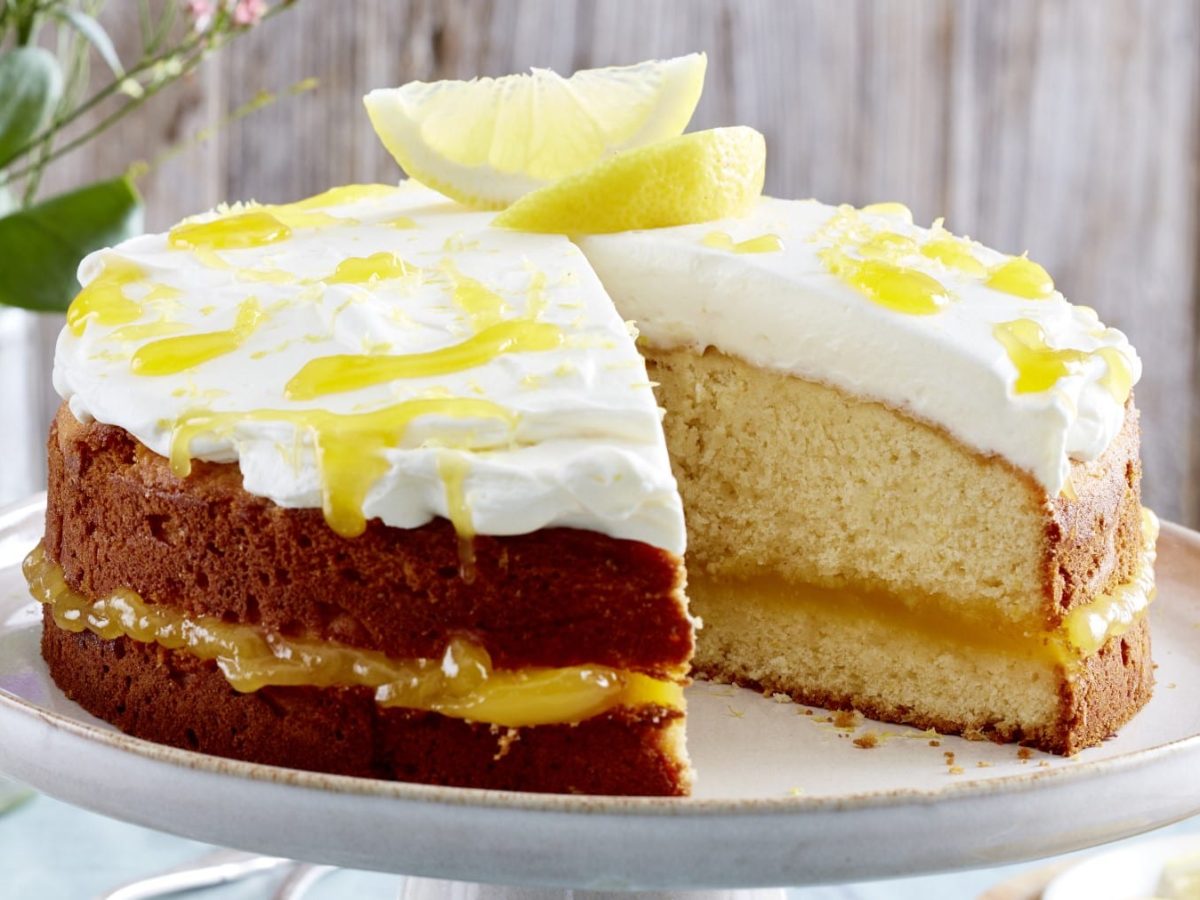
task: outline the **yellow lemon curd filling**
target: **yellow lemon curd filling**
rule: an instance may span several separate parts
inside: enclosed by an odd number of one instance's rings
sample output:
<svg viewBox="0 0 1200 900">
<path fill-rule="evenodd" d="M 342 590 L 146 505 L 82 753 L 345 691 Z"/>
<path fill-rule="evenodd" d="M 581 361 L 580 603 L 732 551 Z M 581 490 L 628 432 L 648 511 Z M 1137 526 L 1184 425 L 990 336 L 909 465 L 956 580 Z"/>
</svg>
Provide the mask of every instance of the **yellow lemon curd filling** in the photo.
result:
<svg viewBox="0 0 1200 900">
<path fill-rule="evenodd" d="M 869 621 L 895 632 L 915 633 L 934 645 L 968 651 L 1010 656 L 1059 665 L 1071 676 L 1109 640 L 1127 633 L 1146 613 L 1155 596 L 1154 567 L 1159 522 L 1149 509 L 1143 509 L 1143 550 L 1135 577 L 1072 609 L 1054 631 L 1033 629 L 989 615 L 987 609 L 975 611 L 936 597 L 902 597 L 894 593 L 866 588 L 826 588 L 767 576 L 748 580 L 710 578 L 698 573 L 689 578 L 688 593 L 701 615 L 706 605 L 751 605 L 783 617 L 800 610 L 810 610 L 824 617 L 851 623 Z"/>
<path fill-rule="evenodd" d="M 23 569 L 33 597 L 49 607 L 57 627 L 74 633 L 89 631 L 106 640 L 122 637 L 187 652 L 202 660 L 214 660 L 234 690 L 252 692 L 268 686 L 373 687 L 378 705 L 434 712 L 445 716 L 507 727 L 577 723 L 620 707 L 654 706 L 682 710 L 684 705 L 682 685 L 634 672 L 593 665 L 553 668 L 495 669 L 486 650 L 465 638 L 453 639 L 440 658 L 392 659 L 379 652 L 308 638 L 284 637 L 255 626 L 229 623 L 213 617 L 189 617 L 174 609 L 145 603 L 136 592 L 122 588 L 99 600 L 89 600 L 66 583 L 61 567 L 39 545 L 26 559 Z"/>
</svg>

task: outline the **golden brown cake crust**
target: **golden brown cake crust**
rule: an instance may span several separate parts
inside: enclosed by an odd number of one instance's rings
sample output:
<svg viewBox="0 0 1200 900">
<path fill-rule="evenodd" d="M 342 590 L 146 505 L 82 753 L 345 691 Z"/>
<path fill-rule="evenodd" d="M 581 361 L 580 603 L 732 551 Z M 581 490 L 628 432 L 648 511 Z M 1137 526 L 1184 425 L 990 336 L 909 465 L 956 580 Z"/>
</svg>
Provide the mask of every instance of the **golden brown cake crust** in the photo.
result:
<svg viewBox="0 0 1200 900">
<path fill-rule="evenodd" d="M 692 627 L 684 606 L 682 563 L 676 556 L 645 544 L 575 529 L 554 528 L 512 537 L 480 537 L 475 540 L 476 578 L 468 585 L 459 574 L 458 539 L 450 523 L 439 519 L 417 529 L 394 529 L 372 520 L 361 537 L 346 539 L 332 532 L 317 509 L 285 509 L 244 491 L 237 465 L 196 463 L 186 480 L 172 474 L 166 462 L 117 426 L 79 423 L 63 405 L 51 430 L 45 546 L 50 557 L 62 565 L 67 582 L 86 597 L 99 598 L 118 588 L 132 588 L 148 603 L 174 607 L 191 616 L 214 616 L 288 635 L 307 635 L 380 651 L 396 659 L 440 656 L 450 639 L 465 635 L 483 645 L 499 668 L 592 664 L 675 677 L 692 653 Z"/>
<path fill-rule="evenodd" d="M 1049 624 L 1057 625 L 1072 608 L 1134 578 L 1141 560 L 1143 544 L 1140 488 L 1141 474 L 1139 413 L 1130 397 L 1122 430 L 1097 461 L 1072 463 L 1071 481 L 1075 497 L 1063 496 L 1048 499 L 1046 579 Z"/>
<path fill-rule="evenodd" d="M 872 719 L 903 724 L 978 740 L 989 740 L 999 743 L 1019 743 L 1052 753 L 1070 755 L 1110 737 L 1149 701 L 1154 683 L 1148 622 L 1144 617 L 1124 635 L 1111 638 L 1098 652 L 1087 658 L 1072 678 L 1060 669 L 1059 709 L 1056 721 L 1029 728 L 986 722 L 961 722 L 930 715 L 921 711 L 882 704 L 872 699 L 774 682 L 769 679 L 748 680 L 717 665 L 698 665 L 695 674 L 716 681 L 754 688 L 769 694 L 786 694 L 799 703 L 834 710 L 855 710 Z"/>
<path fill-rule="evenodd" d="M 849 527 L 861 526 L 875 543 L 870 552 L 922 559 L 922 573 L 952 571 L 996 547 L 1012 548 L 1018 557 L 1007 561 L 1003 553 L 971 582 L 943 578 L 938 590 L 914 590 L 912 595 L 983 601 L 971 588 L 992 588 L 1017 572 L 1028 624 L 1055 628 L 1070 609 L 1133 577 L 1141 559 L 1140 434 L 1134 397 L 1129 398 L 1122 430 L 1096 461 L 1071 463 L 1071 494 L 1051 497 L 1032 476 L 1004 459 L 969 448 L 943 428 L 895 408 L 787 373 L 766 370 L 714 349 L 643 347 L 650 377 L 660 384 L 657 395 L 667 410 L 664 428 L 689 523 L 689 567 L 718 576 L 745 576 L 731 569 L 731 561 L 748 552 L 747 533 L 759 520 L 777 539 L 757 542 L 753 552 L 771 559 L 745 559 L 743 569 L 756 562 L 768 569 L 791 565 L 791 560 L 829 557 L 805 578 L 825 587 L 880 588 L 877 576 L 865 583 L 856 582 L 856 559 L 828 550 L 841 536 L 851 555 L 863 545 L 864 535 L 848 530 L 813 541 L 808 529 L 850 511 Z M 933 503 L 939 514 L 932 521 L 901 519 L 895 531 L 881 531 L 875 499 L 879 492 L 912 510 Z M 868 492 L 845 473 L 844 463 L 862 464 L 865 459 L 880 460 L 873 470 L 904 474 L 901 481 L 879 481 Z M 863 434 L 895 422 L 924 456 L 905 456 L 906 448 L 894 443 L 880 448 Z M 788 479 L 801 484 L 821 470 L 819 489 L 797 494 L 809 506 L 779 506 Z M 988 493 L 962 497 L 931 465 L 953 463 L 958 484 L 990 486 Z M 759 491 L 759 474 L 774 455 L 788 458 L 788 468 Z M 954 558 L 911 553 L 914 542 L 921 552 L 945 543 L 965 548 Z M 997 510 L 988 505 L 1000 491 L 1013 501 Z M 840 454 L 837 465 L 826 465 L 821 453 Z M 747 508 L 741 520 L 728 514 L 740 504 Z M 763 516 L 760 505 L 770 506 L 770 516 Z M 1003 525 L 986 536 L 985 527 Z M 798 448 L 788 455 L 781 448 Z"/>
<path fill-rule="evenodd" d="M 107 642 L 88 632 L 73 633 L 57 628 L 48 609 L 44 612 L 43 655 L 58 686 L 84 709 L 135 736 L 160 743 L 234 759 L 335 774 L 453 786 L 546 792 L 639 795 L 685 795 L 691 775 L 681 763 L 675 744 L 683 713 L 654 707 L 618 710 L 577 724 L 510 729 L 470 723 L 432 713 L 378 707 L 369 688 L 268 687 L 253 693 L 236 693 L 213 663 L 124 637 Z"/>
</svg>

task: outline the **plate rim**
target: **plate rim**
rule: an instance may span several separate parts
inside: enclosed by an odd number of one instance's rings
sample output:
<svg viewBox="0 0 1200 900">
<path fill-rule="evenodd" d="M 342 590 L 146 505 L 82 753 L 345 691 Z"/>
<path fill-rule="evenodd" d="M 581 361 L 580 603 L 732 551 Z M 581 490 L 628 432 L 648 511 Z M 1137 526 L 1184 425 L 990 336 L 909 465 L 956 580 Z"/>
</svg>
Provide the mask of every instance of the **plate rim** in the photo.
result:
<svg viewBox="0 0 1200 900">
<path fill-rule="evenodd" d="M 230 759 L 161 744 L 78 720 L 45 708 L 0 688 L 0 711 L 39 720 L 43 725 L 145 760 L 209 774 L 314 791 L 451 807 L 550 814 L 581 814 L 593 816 L 674 817 L 781 816 L 870 809 L 965 800 L 997 794 L 1019 794 L 1053 785 L 1066 785 L 1102 774 L 1124 773 L 1200 747 L 1200 733 L 1109 758 L 991 778 L 951 783 L 935 789 L 903 788 L 821 797 L 792 796 L 748 798 L 642 797 L 526 792 L 432 785 L 322 773 Z M 44 507 L 46 495 L 45 490 L 0 508 L 0 536 Z M 1170 521 L 1162 522 L 1162 533 L 1200 549 L 1200 533 Z"/>
</svg>

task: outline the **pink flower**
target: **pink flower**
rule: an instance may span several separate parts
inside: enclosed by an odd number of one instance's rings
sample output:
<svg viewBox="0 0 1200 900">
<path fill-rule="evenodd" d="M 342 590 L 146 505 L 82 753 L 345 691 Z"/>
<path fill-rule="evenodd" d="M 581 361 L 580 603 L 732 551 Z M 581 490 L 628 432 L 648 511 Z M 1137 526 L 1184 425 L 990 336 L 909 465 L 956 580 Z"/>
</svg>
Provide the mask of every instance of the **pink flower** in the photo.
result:
<svg viewBox="0 0 1200 900">
<path fill-rule="evenodd" d="M 194 31 L 203 32 L 207 30 L 212 21 L 216 11 L 216 0 L 185 0 L 184 6 L 188 14 L 192 19 Z"/>
<path fill-rule="evenodd" d="M 267 0 L 237 0 L 232 12 L 232 18 L 235 24 L 242 27 L 249 27 L 257 24 L 268 10 Z"/>
</svg>

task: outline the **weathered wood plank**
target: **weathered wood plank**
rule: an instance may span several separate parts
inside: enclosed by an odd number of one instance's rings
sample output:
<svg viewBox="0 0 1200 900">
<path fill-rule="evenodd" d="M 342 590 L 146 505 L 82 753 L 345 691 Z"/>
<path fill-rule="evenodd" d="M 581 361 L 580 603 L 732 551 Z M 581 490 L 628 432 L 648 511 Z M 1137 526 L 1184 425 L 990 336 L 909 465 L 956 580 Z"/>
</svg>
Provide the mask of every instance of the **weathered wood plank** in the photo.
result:
<svg viewBox="0 0 1200 900">
<path fill-rule="evenodd" d="M 951 226 L 1010 252 L 1027 249 L 1053 273 L 1060 288 L 1075 302 L 1094 306 L 1105 321 L 1126 331 L 1146 364 L 1137 399 L 1143 414 L 1146 501 L 1167 517 L 1198 522 L 1196 469 L 1189 464 L 1189 442 L 1195 438 L 1196 290 L 1200 140 L 1200 7 L 1187 0 L 1112 0 L 1100 12 L 1095 3 L 1029 0 L 995 3 L 976 0 L 959 5 L 955 32 L 947 210 Z"/>
</svg>

